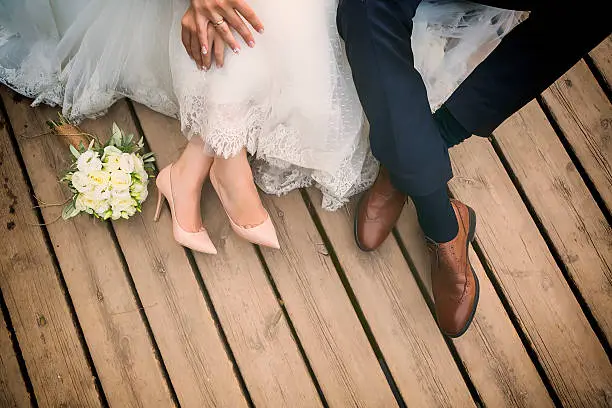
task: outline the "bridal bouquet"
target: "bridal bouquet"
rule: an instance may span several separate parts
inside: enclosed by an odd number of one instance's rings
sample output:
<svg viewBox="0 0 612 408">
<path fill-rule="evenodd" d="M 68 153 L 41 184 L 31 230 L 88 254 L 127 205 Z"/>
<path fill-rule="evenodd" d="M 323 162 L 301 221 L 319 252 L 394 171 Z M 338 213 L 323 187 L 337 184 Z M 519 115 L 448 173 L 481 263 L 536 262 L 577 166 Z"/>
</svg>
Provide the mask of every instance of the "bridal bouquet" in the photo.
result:
<svg viewBox="0 0 612 408">
<path fill-rule="evenodd" d="M 74 195 L 62 211 L 62 217 L 67 220 L 81 213 L 86 213 L 102 220 L 128 218 L 141 211 L 141 206 L 148 196 L 149 172 L 153 171 L 154 153 L 140 154 L 144 145 L 142 139 L 134 143 L 132 134 L 127 135 L 113 122 L 112 135 L 108 142 L 101 144 L 94 135 L 87 146 L 81 140 L 76 143 L 74 136 L 85 135 L 76 127 L 63 122 L 49 122 L 50 127 L 57 133 L 68 137 L 71 142 L 69 148 L 74 158 L 69 170 L 60 180 L 66 182 Z"/>
</svg>

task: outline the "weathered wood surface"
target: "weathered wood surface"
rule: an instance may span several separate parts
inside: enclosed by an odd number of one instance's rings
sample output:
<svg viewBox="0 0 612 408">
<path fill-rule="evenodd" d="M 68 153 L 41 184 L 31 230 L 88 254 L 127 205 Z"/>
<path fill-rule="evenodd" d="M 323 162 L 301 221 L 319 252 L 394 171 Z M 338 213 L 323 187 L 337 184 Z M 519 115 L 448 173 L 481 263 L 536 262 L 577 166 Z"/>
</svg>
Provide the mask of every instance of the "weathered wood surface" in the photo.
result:
<svg viewBox="0 0 612 408">
<path fill-rule="evenodd" d="M 589 54 L 598 71 L 600 72 L 607 84 L 608 89 L 612 89 L 612 34 L 604 40 L 594 49 Z"/>
<path fill-rule="evenodd" d="M 31 406 L 30 396 L 26 388 L 13 345 L 10 332 L 8 331 L 4 317 L 0 313 L 0 406 L 10 408 L 25 408 Z"/>
<path fill-rule="evenodd" d="M 567 406 L 607 406 L 612 385 L 612 368 L 608 358 L 586 319 L 515 188 L 487 139 L 474 138 L 454 148 L 451 154 L 455 177 L 450 184 L 451 191 L 460 199 L 473 207 L 478 215 L 476 239 L 483 252 L 487 266 L 491 269 L 528 339 L 537 354 L 550 381 L 563 404 Z"/>
<path fill-rule="evenodd" d="M 9 313 L 35 395 L 38 405 L 42 407 L 72 406 L 87 407 L 101 406 L 91 369 L 88 363 L 63 290 L 59 280 L 52 256 L 49 252 L 31 200 L 29 190 L 8 133 L 8 125 L 0 115 L 0 180 L 2 187 L 0 194 L 0 249 L 0 288 Z M 20 392 L 14 388 L 21 375 L 13 357 L 3 351 L 1 359 L 11 377 L 9 391 L 15 392 L 14 397 L 24 402 Z M 7 105 L 16 104 L 5 90 L 0 94 Z M 2 332 L 3 349 L 12 346 L 6 332 Z"/>
<path fill-rule="evenodd" d="M 577 286 L 610 343 L 612 336 L 612 231 L 600 209 L 597 205 L 547 119 L 536 102 L 532 102 L 503 124 L 495 133 L 495 137 L 516 178 L 546 231 L 572 279 Z"/>
<path fill-rule="evenodd" d="M 543 94 L 544 101 L 561 130 L 604 202 L 609 212 L 612 208 L 612 105 L 595 79 L 585 63 L 581 61 L 566 73 L 547 90 Z"/>
<path fill-rule="evenodd" d="M 139 406 L 174 406 L 173 401 L 159 363 L 156 358 L 151 340 L 141 316 L 119 252 L 107 225 L 84 217 L 79 217 L 68 222 L 57 221 L 61 214 L 61 206 L 42 207 L 42 214 L 79 321 L 105 394 L 109 404 L 122 407 Z M 27 101 L 15 102 L 4 87 L 2 94 L 34 191 L 39 201 L 50 203 L 64 203 L 71 193 L 57 181 L 59 174 L 68 168 L 69 153 L 65 141 L 59 137 L 48 135 L 46 120 L 57 118 L 57 110 L 45 107 L 32 109 Z"/>
<path fill-rule="evenodd" d="M 329 405 L 337 407 L 392 407 L 397 405 L 394 397 L 339 277 L 331 259 L 298 191 L 294 191 L 285 197 L 265 197 L 263 201 L 275 224 L 282 250 L 262 248 L 264 258 L 277 287 Z"/>
<path fill-rule="evenodd" d="M 472 249 L 470 249 L 470 260 L 479 280 L 480 291 L 478 308 L 470 329 L 461 337 L 453 342 L 466 369 L 485 405 L 492 407 L 531 407 L 535 408 L 553 406 L 552 401 L 537 371 L 525 349 L 479 260 Z M 412 202 L 408 201 L 398 222 L 397 231 L 420 278 L 427 288 L 427 294 L 432 300 L 431 285 L 431 266 L 428 252 Z"/>
<path fill-rule="evenodd" d="M 315 190 L 309 190 L 308 194 L 311 199 L 341 266 L 352 289 L 402 395 L 407 405 L 427 407 L 431 406 L 462 407 L 475 406 L 471 396 L 420 291 L 398 246 L 389 240 L 375 253 L 361 252 L 354 243 L 353 232 L 353 219 L 354 199 L 350 206 L 333 213 L 321 210 L 321 193 Z"/>
<path fill-rule="evenodd" d="M 172 224 L 167 212 L 158 223 L 153 222 L 156 189 L 153 178 L 149 185 L 151 198 L 143 206 L 143 211 L 128 222 L 122 220 L 112 223 L 121 249 L 124 255 L 141 302 L 172 383 L 182 407 L 245 407 L 246 403 L 233 369 L 231 362 L 225 351 L 217 329 L 184 249 L 176 244 L 172 236 Z M 82 127 L 86 131 L 104 138 L 109 137 L 111 126 L 114 121 L 126 132 L 137 134 L 137 130 L 126 102 L 122 101 L 112 108 L 104 118 L 84 123 Z M 130 313 L 139 313 L 136 309 Z"/>
<path fill-rule="evenodd" d="M 222 208 L 209 183 L 203 194 L 203 213 L 205 225 L 219 252 L 216 256 L 194 253 L 196 263 L 213 303 L 250 395 L 255 405 L 275 407 L 320 406 L 321 402 L 277 299 L 269 283 L 264 269 L 253 246 L 235 235 L 231 230 Z M 178 122 L 136 104 L 136 110 L 151 149 L 157 153 L 158 165 L 162 168 L 177 158 L 186 141 L 180 132 Z"/>
</svg>

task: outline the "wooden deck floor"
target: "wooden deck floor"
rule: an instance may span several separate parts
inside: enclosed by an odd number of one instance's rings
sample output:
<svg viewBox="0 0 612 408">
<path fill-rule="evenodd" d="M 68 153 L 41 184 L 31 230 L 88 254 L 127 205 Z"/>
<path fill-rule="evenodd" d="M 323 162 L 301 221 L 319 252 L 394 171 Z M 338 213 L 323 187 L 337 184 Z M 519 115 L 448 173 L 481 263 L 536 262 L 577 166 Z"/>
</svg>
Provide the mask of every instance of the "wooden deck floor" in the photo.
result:
<svg viewBox="0 0 612 408">
<path fill-rule="evenodd" d="M 333 214 L 320 210 L 320 193 L 310 190 L 263 199 L 278 229 L 282 251 L 256 248 L 233 235 L 216 197 L 208 188 L 202 210 L 220 254 L 215 257 L 188 252 L 174 243 L 167 210 L 158 223 L 153 223 L 154 199 L 148 201 L 142 214 L 127 222 L 95 223 L 85 217 L 69 222 L 57 221 L 67 192 L 55 179 L 66 166 L 66 146 L 55 137 L 38 137 L 57 110 L 46 107 L 36 108 L 4 87 L 0 91 L 0 309 L 0 407 L 251 407 L 394 407 L 544 407 L 558 405 L 573 407 L 612 407 L 612 217 L 612 36 L 544 93 L 501 126 L 490 139 L 475 138 L 451 150 L 456 177 L 451 184 L 452 194 L 474 206 L 479 218 L 476 241 L 469 253 L 481 284 L 481 302 L 472 328 L 458 340 L 445 339 L 437 328 L 432 312 L 427 255 L 412 205 L 408 205 L 393 236 L 374 254 L 361 253 L 352 239 L 352 205 Z M 112 122 L 143 135 L 161 167 L 175 159 L 184 143 L 177 122 L 122 100 L 104 118 L 83 124 L 85 129 L 104 135 Z"/>
</svg>

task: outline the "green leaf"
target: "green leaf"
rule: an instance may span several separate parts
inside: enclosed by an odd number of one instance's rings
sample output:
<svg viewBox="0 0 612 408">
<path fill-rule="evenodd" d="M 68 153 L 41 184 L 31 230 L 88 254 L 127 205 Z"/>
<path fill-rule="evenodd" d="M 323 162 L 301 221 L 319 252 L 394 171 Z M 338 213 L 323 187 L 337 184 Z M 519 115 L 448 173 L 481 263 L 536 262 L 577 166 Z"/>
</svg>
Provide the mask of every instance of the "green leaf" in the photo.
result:
<svg viewBox="0 0 612 408">
<path fill-rule="evenodd" d="M 149 158 L 154 156 L 154 152 L 149 152 L 145 154 L 142 157 L 143 160 L 145 160 Z"/>
<path fill-rule="evenodd" d="M 62 215 L 63 220 L 67 220 L 79 214 L 80 211 L 75 208 L 74 203 L 75 202 L 71 202 L 63 208 Z"/>
<path fill-rule="evenodd" d="M 70 151 L 75 158 L 77 159 L 81 156 L 80 155 L 79 151 L 72 145 L 69 146 Z"/>
<path fill-rule="evenodd" d="M 113 122 L 112 129 L 112 134 L 111 141 L 113 145 L 118 146 L 116 147 L 121 146 L 122 142 L 122 134 L 121 130 L 115 122 Z"/>
<path fill-rule="evenodd" d="M 126 145 L 129 145 L 132 141 L 134 136 L 133 134 L 129 134 L 125 137 L 125 141 Z"/>
</svg>

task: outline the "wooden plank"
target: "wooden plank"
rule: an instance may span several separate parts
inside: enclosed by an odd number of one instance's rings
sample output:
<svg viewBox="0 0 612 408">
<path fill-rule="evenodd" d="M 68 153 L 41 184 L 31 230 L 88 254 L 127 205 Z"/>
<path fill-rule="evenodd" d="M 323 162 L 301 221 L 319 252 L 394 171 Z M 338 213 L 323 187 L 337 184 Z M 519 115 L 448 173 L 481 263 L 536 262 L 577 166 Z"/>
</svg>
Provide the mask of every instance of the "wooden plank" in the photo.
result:
<svg viewBox="0 0 612 408">
<path fill-rule="evenodd" d="M 609 393 L 612 388 L 612 367 L 601 345 L 593 332 L 520 197 L 511 182 L 488 140 L 480 138 L 472 139 L 452 149 L 451 154 L 455 178 L 449 185 L 454 195 L 474 208 L 478 217 L 476 239 L 484 254 L 487 263 L 514 312 L 528 340 L 534 349 L 552 385 L 565 406 L 608 406 L 610 399 Z"/>
<path fill-rule="evenodd" d="M 495 138 L 499 144 L 513 171 L 566 267 L 608 340 L 612 342 L 612 231 L 600 209 L 595 202 L 564 148 L 538 104 L 534 101 L 529 104 L 507 121 L 495 133 Z"/>
<path fill-rule="evenodd" d="M 169 212 L 165 212 L 158 223 L 153 222 L 155 209 L 154 180 L 150 182 L 151 199 L 143 205 L 143 211 L 128 222 L 120 221 L 112 223 L 133 280 L 180 403 L 182 407 L 246 407 L 246 402 L 212 317 L 184 250 L 174 242 L 172 235 L 172 225 Z M 109 136 L 111 126 L 114 121 L 127 132 L 138 134 L 126 101 L 119 101 L 104 118 L 82 124 L 83 129 L 104 139 Z"/>
<path fill-rule="evenodd" d="M 43 208 L 42 213 L 81 326 L 84 336 L 109 404 L 122 407 L 137 406 L 174 406 L 173 402 L 137 304 L 126 276 L 126 272 L 107 225 L 84 217 L 78 217 L 68 222 L 61 221 L 55 222 L 61 214 L 61 206 Z M 2 95 L 26 165 L 35 193 L 39 200 L 49 203 L 63 203 L 70 194 L 64 186 L 57 182 L 58 174 L 67 168 L 69 155 L 64 141 L 54 136 L 38 136 L 48 131 L 46 120 L 57 117 L 57 110 L 49 108 L 30 108 L 27 101 L 17 102 L 12 100 L 8 92 L 3 90 Z"/>
<path fill-rule="evenodd" d="M 411 407 L 427 407 L 431 406 L 462 407 L 475 406 L 471 396 L 400 250 L 394 240 L 387 240 L 376 253 L 366 253 L 357 249 L 353 236 L 353 218 L 355 199 L 349 206 L 333 213 L 322 210 L 319 205 L 314 205 L 343 269 L 383 354 L 395 381 L 406 403 Z M 320 191 L 309 189 L 308 193 L 313 203 L 321 203 Z"/>
<path fill-rule="evenodd" d="M 310 362 L 328 403 L 332 406 L 343 407 L 387 407 L 398 406 L 334 266 L 322 243 L 322 241 L 298 190 L 283 197 L 264 196 L 263 203 L 269 211 L 277 229 L 281 250 L 262 248 L 263 255 Z"/>
<path fill-rule="evenodd" d="M 543 94 L 544 101 L 570 144 L 576 155 L 603 199 L 608 210 L 612 210 L 612 142 L 612 105 L 608 100 L 585 63 L 581 61 L 572 68 L 548 89 Z"/>
<path fill-rule="evenodd" d="M 4 123 L 0 118 L 0 178 L 2 189 L 0 195 L 0 285 L 39 407 L 77 406 L 82 407 L 100 407 L 100 401 L 93 377 L 54 266 L 52 256 L 49 252 L 30 198 L 30 193 Z M 14 387 L 21 377 L 19 370 L 6 348 L 13 349 L 2 325 L 1 357 L 4 373 L 10 374 L 9 390 L 13 390 L 16 401 L 20 407 L 28 402 L 27 396 L 23 396 L 24 388 L 20 392 Z"/>
<path fill-rule="evenodd" d="M 212 188 L 207 184 L 203 196 L 203 211 L 206 227 L 219 252 L 217 256 L 195 253 L 195 260 L 212 300 L 251 397 L 256 406 L 269 407 L 299 406 L 312 407 L 321 405 L 320 399 L 269 282 L 254 247 L 238 237 L 231 231 L 222 208 Z M 153 112 L 137 104 L 136 110 L 151 149 L 156 152 L 158 163 L 161 168 L 177 158 L 186 141 L 180 132 L 178 122 Z"/>
<path fill-rule="evenodd" d="M 589 54 L 598 70 L 601 73 L 610 90 L 612 87 L 612 34 L 604 40 L 594 49 Z"/>
<path fill-rule="evenodd" d="M 504 309 L 480 261 L 471 248 L 470 259 L 479 281 L 480 290 L 478 309 L 470 328 L 462 337 L 452 340 L 460 357 L 485 405 L 493 407 L 545 407 L 553 405 L 552 400 Z M 414 206 L 409 200 L 397 224 L 397 230 L 422 281 L 427 288 L 429 297 L 432 300 L 429 254 L 425 244 L 425 240 L 419 225 Z"/>
<path fill-rule="evenodd" d="M 30 396 L 26 388 L 17 359 L 11 338 L 11 334 L 7 328 L 4 316 L 0 315 L 0 406 L 8 408 L 23 408 L 31 406 Z"/>
</svg>

